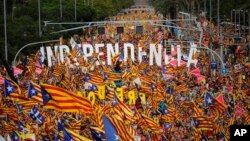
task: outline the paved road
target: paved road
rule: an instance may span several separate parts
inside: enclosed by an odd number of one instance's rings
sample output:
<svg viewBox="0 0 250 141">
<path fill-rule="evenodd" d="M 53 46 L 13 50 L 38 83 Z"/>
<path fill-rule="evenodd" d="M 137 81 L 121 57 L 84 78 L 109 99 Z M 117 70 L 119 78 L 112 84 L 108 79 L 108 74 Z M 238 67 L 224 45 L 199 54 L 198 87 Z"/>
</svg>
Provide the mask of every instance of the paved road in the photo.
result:
<svg viewBox="0 0 250 141">
<path fill-rule="evenodd" d="M 149 0 L 135 0 L 135 5 L 149 5 Z"/>
</svg>

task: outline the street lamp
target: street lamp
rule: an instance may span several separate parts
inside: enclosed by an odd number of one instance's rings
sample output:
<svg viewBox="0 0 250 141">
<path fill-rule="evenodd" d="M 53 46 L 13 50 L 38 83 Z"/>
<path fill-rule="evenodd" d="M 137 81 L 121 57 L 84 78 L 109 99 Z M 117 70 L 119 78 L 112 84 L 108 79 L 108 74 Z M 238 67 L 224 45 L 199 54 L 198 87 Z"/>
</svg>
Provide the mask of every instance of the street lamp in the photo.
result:
<svg viewBox="0 0 250 141">
<path fill-rule="evenodd" d="M 239 36 L 241 36 L 241 12 L 243 12 L 243 10 L 239 10 Z"/>
<path fill-rule="evenodd" d="M 218 27 L 218 33 L 220 30 L 220 7 L 219 9 L 220 5 L 220 0 L 217 0 L 217 21 L 218 19 L 217 23 Z M 219 36 L 219 35 L 218 34 L 218 36 Z"/>
<path fill-rule="evenodd" d="M 62 20 L 62 0 L 60 0 L 60 17 Z"/>
<path fill-rule="evenodd" d="M 5 60 L 8 61 L 7 47 L 7 30 L 6 17 L 6 0 L 3 0 L 4 8 L 4 28 L 5 42 Z"/>
<path fill-rule="evenodd" d="M 206 15 L 206 0 L 204 0 L 204 11 Z"/>
<path fill-rule="evenodd" d="M 250 35 L 250 9 L 248 12 L 248 33 L 249 31 L 248 35 Z"/>
<path fill-rule="evenodd" d="M 43 36 L 42 35 L 41 28 L 41 19 L 40 6 L 40 0 L 38 0 L 38 15 L 39 29 L 39 37 Z"/>
<path fill-rule="evenodd" d="M 234 9 L 233 11 L 235 11 L 235 20 L 234 18 L 235 24 L 235 35 L 236 33 L 236 16 L 237 10 Z"/>
<path fill-rule="evenodd" d="M 231 23 L 233 23 L 233 12 L 236 10 L 234 9 L 232 10 L 231 11 Z"/>
<path fill-rule="evenodd" d="M 244 29 L 244 34 L 245 36 L 246 23 L 246 13 L 248 13 L 247 9 L 246 11 L 244 11 L 243 23 Z"/>
<path fill-rule="evenodd" d="M 77 3 L 76 5 L 76 0 L 74 1 L 75 3 L 75 21 L 77 21 L 77 8 L 76 10 L 77 6 L 76 8 Z"/>
<path fill-rule="evenodd" d="M 14 21 L 14 10 L 16 9 L 15 5 L 13 8 L 12 6 L 12 21 Z"/>
</svg>

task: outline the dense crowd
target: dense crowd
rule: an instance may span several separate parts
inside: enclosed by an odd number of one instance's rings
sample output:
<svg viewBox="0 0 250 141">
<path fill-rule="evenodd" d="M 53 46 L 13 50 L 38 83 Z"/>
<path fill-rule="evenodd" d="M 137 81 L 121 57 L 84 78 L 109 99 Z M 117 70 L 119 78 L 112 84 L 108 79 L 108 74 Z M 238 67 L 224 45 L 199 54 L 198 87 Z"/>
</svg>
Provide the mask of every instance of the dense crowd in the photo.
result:
<svg viewBox="0 0 250 141">
<path fill-rule="evenodd" d="M 104 139 L 109 140 L 113 137 L 109 134 L 117 134 L 119 140 L 132 140 L 136 137 L 143 141 L 153 140 L 154 141 L 167 140 L 171 141 L 180 140 L 186 141 L 202 139 L 212 141 L 229 139 L 229 126 L 233 124 L 250 124 L 250 70 L 250 37 L 246 35 L 234 36 L 235 28 L 231 25 L 219 25 L 223 30 L 222 37 L 217 30 L 218 25 L 208 22 L 204 16 L 199 15 L 197 19 L 203 28 L 202 43 L 207 47 L 217 51 L 223 46 L 223 60 L 227 70 L 226 74 L 221 73 L 219 60 L 215 69 L 211 69 L 211 63 L 216 60 L 211 59 L 210 54 L 205 50 L 201 50 L 192 57 L 199 60 L 197 65 L 192 64 L 188 69 L 185 64 L 179 67 L 171 64 L 160 66 L 148 66 L 148 55 L 143 57 L 143 62 L 138 64 L 138 60 L 133 61 L 129 59 L 125 62 L 119 60 L 122 56 L 122 43 L 127 42 L 141 46 L 143 51 L 148 54 L 149 43 L 161 44 L 163 39 L 171 39 L 175 41 L 182 41 L 178 34 L 182 34 L 183 38 L 188 39 L 191 35 L 193 41 L 199 41 L 199 34 L 183 30 L 177 31 L 167 27 L 156 27 L 147 22 L 141 23 L 144 27 L 144 34 L 134 34 L 135 26 L 131 23 L 124 23 L 124 34 L 116 34 L 116 26 L 112 24 L 105 25 L 106 35 L 96 35 L 97 29 L 85 29 L 82 35 L 74 35 L 72 39 L 76 43 L 114 43 L 119 42 L 121 53 L 113 57 L 113 65 L 96 65 L 96 61 L 102 62 L 106 60 L 104 56 L 100 57 L 96 53 L 86 62 L 80 47 L 74 44 L 68 39 L 61 38 L 60 44 L 69 44 L 74 48 L 65 56 L 65 63 L 59 63 L 55 53 L 52 67 L 47 66 L 46 59 L 42 60 L 43 55 L 39 51 L 33 55 L 21 57 L 19 63 L 13 70 L 18 83 L 8 79 L 5 69 L 2 66 L 0 76 L 3 81 L 0 85 L 1 96 L 0 109 L 1 123 L 0 134 L 5 138 L 11 137 L 15 141 L 15 137 L 24 138 L 31 134 L 35 135 L 36 140 L 70 140 L 100 140 Z M 135 20 L 160 20 L 159 16 L 152 11 L 138 11 L 119 15 L 113 18 L 121 21 Z M 80 109 L 59 109 L 65 105 L 58 103 L 54 105 L 44 97 L 43 89 L 50 95 L 51 99 L 60 101 L 60 98 L 72 97 L 73 103 L 66 104 L 80 103 L 81 108 L 82 100 L 87 101 L 87 110 Z M 105 86 L 105 99 L 100 98 L 100 93 L 101 86 Z M 187 23 L 177 22 L 176 26 L 188 27 Z M 36 95 L 32 95 L 31 89 L 38 88 Z M 8 91 L 7 84 L 13 86 L 14 91 Z M 94 92 L 95 102 L 94 102 L 90 92 Z M 52 88 L 58 89 L 59 93 L 53 92 Z M 176 53 L 172 52 L 172 58 L 176 57 Z M 41 115 L 45 119 L 41 120 L 37 115 Z M 135 101 L 131 103 L 131 94 Z M 182 49 L 183 54 L 189 49 Z M 62 97 L 61 93 L 65 93 L 66 97 Z M 21 92 L 17 92 L 19 86 Z M 108 126 L 109 121 L 112 126 Z M 111 127 L 115 128 L 114 132 Z"/>
</svg>

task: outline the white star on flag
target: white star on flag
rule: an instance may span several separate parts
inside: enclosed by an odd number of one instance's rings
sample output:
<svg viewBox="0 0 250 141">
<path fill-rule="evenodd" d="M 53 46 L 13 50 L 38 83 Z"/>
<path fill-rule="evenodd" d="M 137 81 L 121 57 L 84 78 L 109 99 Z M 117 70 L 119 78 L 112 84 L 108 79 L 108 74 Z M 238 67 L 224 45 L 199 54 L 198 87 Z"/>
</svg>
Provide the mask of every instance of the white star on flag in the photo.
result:
<svg viewBox="0 0 250 141">
<path fill-rule="evenodd" d="M 195 124 L 198 125 L 199 124 L 198 121 L 195 121 Z"/>
<path fill-rule="evenodd" d="M 7 88 L 8 92 L 11 92 L 13 88 L 13 86 L 12 88 L 9 84 Z"/>
<path fill-rule="evenodd" d="M 210 98 L 208 98 L 207 101 L 209 104 L 212 103 L 212 99 Z"/>
<path fill-rule="evenodd" d="M 115 134 L 115 140 L 119 140 L 119 136 Z"/>
<path fill-rule="evenodd" d="M 31 91 L 32 94 L 35 94 L 36 92 L 33 88 Z"/>
</svg>

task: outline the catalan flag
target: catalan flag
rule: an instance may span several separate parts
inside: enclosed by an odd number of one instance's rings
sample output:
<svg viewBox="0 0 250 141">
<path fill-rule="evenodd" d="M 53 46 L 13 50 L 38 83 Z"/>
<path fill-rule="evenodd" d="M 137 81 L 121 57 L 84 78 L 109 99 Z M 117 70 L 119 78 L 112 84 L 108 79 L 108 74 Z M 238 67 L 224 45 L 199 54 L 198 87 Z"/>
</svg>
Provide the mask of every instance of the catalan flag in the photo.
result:
<svg viewBox="0 0 250 141">
<path fill-rule="evenodd" d="M 104 127 L 106 138 L 107 141 L 123 140 L 132 141 L 134 140 L 132 136 L 131 136 L 127 130 L 127 129 L 123 121 L 117 120 L 113 118 L 109 118 L 104 115 L 103 116 Z"/>
<path fill-rule="evenodd" d="M 138 125 L 139 125 L 145 130 L 149 130 L 153 132 L 159 132 L 159 126 L 157 122 L 145 115 L 142 115 L 142 119 L 139 121 Z"/>
<path fill-rule="evenodd" d="M 41 85 L 41 86 L 45 91 L 47 94 L 51 96 L 51 98 L 45 106 L 47 108 L 52 109 L 56 109 L 60 111 L 69 112 L 78 112 L 80 111 L 85 113 L 88 114 L 92 113 L 92 107 L 91 102 L 87 99 L 83 97 L 81 97 L 72 92 L 66 90 L 62 88 L 46 84 Z"/>
<path fill-rule="evenodd" d="M 64 137 L 65 135 L 67 136 L 63 138 L 66 139 L 67 139 L 71 137 L 74 141 L 91 141 L 91 140 L 81 135 L 80 135 L 69 129 L 65 128 L 64 131 Z M 70 139 L 69 141 L 71 141 Z"/>
<path fill-rule="evenodd" d="M 36 84 L 32 82 L 30 82 L 29 85 L 28 94 L 28 98 L 32 99 L 32 100 L 41 104 L 43 104 L 42 93 L 41 94 L 41 89 L 40 85 Z"/>
<path fill-rule="evenodd" d="M 56 78 L 60 78 L 62 76 L 63 72 L 65 66 L 63 65 L 57 65 L 59 66 L 55 66 L 53 70 L 53 74 Z"/>
<path fill-rule="evenodd" d="M 38 122 L 43 123 L 45 120 L 44 116 L 42 115 L 36 107 L 33 107 L 31 110 L 30 116 L 34 119 L 40 121 Z"/>
<path fill-rule="evenodd" d="M 112 57 L 112 61 L 114 65 L 115 64 L 122 59 L 121 58 L 120 55 L 121 57 L 121 53 L 119 53 L 117 54 L 116 55 Z"/>
<path fill-rule="evenodd" d="M 92 129 L 90 129 L 92 137 L 95 141 L 102 141 L 102 134 Z"/>
<path fill-rule="evenodd" d="M 29 100 L 21 95 L 21 91 L 18 85 L 19 84 L 17 84 L 13 81 L 5 78 L 4 85 L 4 90 L 5 98 L 15 101 L 27 101 Z"/>
<path fill-rule="evenodd" d="M 245 122 L 248 124 L 250 124 L 250 115 L 248 114 L 245 118 Z"/>
<path fill-rule="evenodd" d="M 193 102 L 189 101 L 186 101 L 182 103 L 182 106 L 188 107 L 192 107 L 194 111 L 194 115 L 196 116 L 200 116 L 202 113 L 202 109 L 199 108 L 198 105 Z"/>
<path fill-rule="evenodd" d="M 18 134 L 14 131 L 10 134 L 10 138 L 14 141 L 19 141 L 20 139 Z"/>
<path fill-rule="evenodd" d="M 97 74 L 93 73 L 89 73 L 90 79 L 88 82 L 93 84 L 96 85 L 100 86 L 105 85 L 104 80 L 102 75 Z"/>
<path fill-rule="evenodd" d="M 119 120 L 123 121 L 125 116 L 123 111 L 118 105 L 117 98 L 115 94 L 113 102 L 114 109 L 113 107 L 114 111 L 114 114 L 117 120 Z"/>
<path fill-rule="evenodd" d="M 117 101 L 117 106 L 124 112 L 125 116 L 128 120 L 133 121 L 135 120 L 134 116 L 134 112 L 124 103 L 118 98 L 116 99 Z"/>
<path fill-rule="evenodd" d="M 224 104 L 220 102 L 216 99 L 215 99 L 208 93 L 205 94 L 205 98 L 204 101 L 205 99 L 205 104 L 206 106 L 210 106 L 218 110 L 220 114 L 220 115 L 226 110 L 227 106 Z"/>
<path fill-rule="evenodd" d="M 111 141 L 120 140 L 120 137 L 118 136 L 118 132 L 117 130 L 111 121 L 104 115 L 103 114 L 102 120 L 103 118 L 104 126 L 105 133 L 106 139 L 106 141 Z"/>
<path fill-rule="evenodd" d="M 0 127 L 1 134 L 8 134 L 15 130 L 16 130 L 16 125 L 13 125 L 8 122 L 1 120 L 0 119 L 1 129 Z"/>
<path fill-rule="evenodd" d="M 197 117 L 193 117 L 192 119 L 195 127 L 198 129 L 204 130 L 213 131 L 213 124 L 212 119 L 211 119 L 207 117 L 204 117 L 201 116 Z"/>
<path fill-rule="evenodd" d="M 99 106 L 95 106 L 96 108 L 94 109 L 93 116 L 91 117 L 94 122 L 96 126 L 90 128 L 96 131 L 98 131 L 104 133 L 104 126 L 102 118 L 103 113 L 107 112 L 104 110 L 109 109 L 109 105 L 105 106 L 102 108 L 100 107 L 102 106 L 97 105 Z"/>
</svg>

